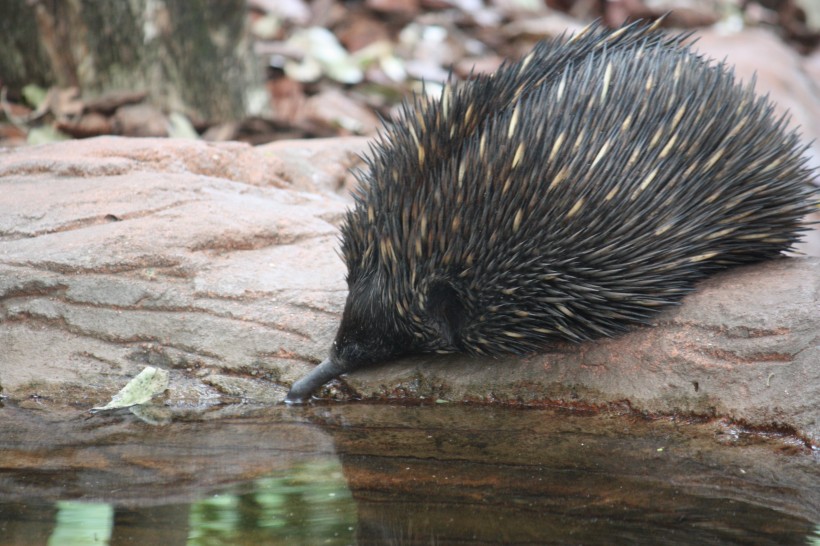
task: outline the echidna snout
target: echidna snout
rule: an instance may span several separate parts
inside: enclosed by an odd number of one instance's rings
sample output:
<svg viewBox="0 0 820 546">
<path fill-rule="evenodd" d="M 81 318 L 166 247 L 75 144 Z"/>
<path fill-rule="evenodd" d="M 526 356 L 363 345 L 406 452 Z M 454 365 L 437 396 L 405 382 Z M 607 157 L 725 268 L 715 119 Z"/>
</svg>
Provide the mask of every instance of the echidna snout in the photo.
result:
<svg viewBox="0 0 820 546">
<path fill-rule="evenodd" d="M 330 380 L 351 371 L 394 359 L 405 354 L 412 352 L 412 344 L 400 331 L 392 330 L 390 321 L 384 319 L 384 313 L 377 310 L 378 302 L 372 302 L 373 294 L 367 281 L 351 287 L 340 326 L 328 357 L 306 376 L 295 382 L 288 393 L 285 401 L 290 404 L 303 402 L 319 387 Z"/>
<path fill-rule="evenodd" d="M 747 85 L 736 83 L 730 68 L 697 55 L 683 43 L 685 36 L 668 36 L 653 26 L 632 25 L 612 31 L 595 24 L 571 38 L 541 42 L 522 60 L 504 65 L 492 76 L 445 85 L 438 100 L 419 95 L 405 106 L 400 121 L 386 127 L 366 158 L 367 167 L 341 229 L 349 292 L 341 324 L 329 358 L 293 386 L 286 400 L 299 403 L 332 377 L 411 353 L 462 352 L 473 355 L 531 354 L 558 340 L 577 342 L 623 333 L 679 301 L 703 277 L 729 267 L 773 258 L 791 247 L 805 228 L 802 220 L 817 204 L 799 135 L 773 114 L 773 105 Z"/>
<path fill-rule="evenodd" d="M 386 339 L 376 332 L 369 332 L 370 338 L 354 339 L 347 336 L 343 325 L 337 338 L 333 343 L 329 356 L 306 376 L 295 382 L 288 393 L 285 402 L 291 404 L 300 403 L 306 400 L 314 391 L 325 383 L 345 373 L 396 358 L 402 354 L 394 344 L 387 345 L 381 341 Z"/>
</svg>

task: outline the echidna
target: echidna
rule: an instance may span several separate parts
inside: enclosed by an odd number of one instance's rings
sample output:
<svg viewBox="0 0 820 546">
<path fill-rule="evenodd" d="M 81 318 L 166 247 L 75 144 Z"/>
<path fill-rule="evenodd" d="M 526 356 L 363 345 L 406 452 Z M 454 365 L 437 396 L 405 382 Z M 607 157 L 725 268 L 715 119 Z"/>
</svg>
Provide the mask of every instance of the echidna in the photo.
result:
<svg viewBox="0 0 820 546">
<path fill-rule="evenodd" d="M 349 292 L 339 330 L 327 360 L 292 386 L 286 401 L 301 402 L 325 382 L 344 373 L 412 353 L 529 354 L 557 340 L 581 341 L 621 333 L 680 300 L 698 280 L 720 269 L 776 257 L 798 240 L 802 217 L 811 211 L 815 201 L 798 134 L 786 128 L 786 119 L 774 117 L 771 102 L 754 94 L 753 83 L 738 85 L 729 67 L 694 54 L 681 36 L 668 36 L 654 26 L 635 24 L 612 31 L 596 23 L 568 40 L 543 41 L 519 62 L 504 64 L 494 75 L 446 85 L 436 101 L 420 95 L 405 105 L 400 121 L 386 127 L 366 158 L 369 170 L 360 176 L 360 189 L 341 229 Z"/>
</svg>

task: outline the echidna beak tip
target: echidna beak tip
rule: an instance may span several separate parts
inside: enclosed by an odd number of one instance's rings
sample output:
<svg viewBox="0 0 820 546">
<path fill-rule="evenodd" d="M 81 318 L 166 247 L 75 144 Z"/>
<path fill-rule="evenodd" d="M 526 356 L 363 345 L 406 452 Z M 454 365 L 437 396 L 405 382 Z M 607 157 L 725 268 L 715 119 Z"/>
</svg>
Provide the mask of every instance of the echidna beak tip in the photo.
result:
<svg viewBox="0 0 820 546">
<path fill-rule="evenodd" d="M 294 383 L 286 396 L 284 402 L 288 405 L 300 405 L 310 401 L 312 393 L 327 382 L 343 373 L 343 369 L 332 358 L 327 358 L 307 375 Z"/>
<path fill-rule="evenodd" d="M 304 397 L 290 390 L 284 399 L 284 403 L 289 406 L 302 405 L 307 403 L 311 399 L 308 397 Z"/>
</svg>

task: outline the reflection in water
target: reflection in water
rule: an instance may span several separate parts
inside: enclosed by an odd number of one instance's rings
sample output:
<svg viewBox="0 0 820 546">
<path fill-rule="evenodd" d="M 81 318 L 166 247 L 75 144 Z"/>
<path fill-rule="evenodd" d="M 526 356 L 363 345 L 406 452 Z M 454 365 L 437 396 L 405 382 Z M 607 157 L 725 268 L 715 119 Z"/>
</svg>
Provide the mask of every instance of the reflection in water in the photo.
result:
<svg viewBox="0 0 820 546">
<path fill-rule="evenodd" d="M 341 468 L 337 462 L 326 462 L 296 466 L 285 476 L 273 476 L 234 486 L 229 490 L 207 496 L 189 505 L 162 506 L 158 508 L 135 509 L 115 508 L 112 504 L 72 501 L 57 501 L 56 506 L 55 525 L 48 542 L 48 546 L 84 546 L 125 543 L 154 544 L 186 544 L 190 546 L 276 544 L 310 545 L 317 544 L 342 545 L 355 543 L 356 508 L 345 482 Z"/>
<path fill-rule="evenodd" d="M 166 426 L 149 426 L 127 413 L 89 417 L 84 414 L 55 415 L 6 406 L 0 419 L 0 546 L 59 545 L 180 545 L 203 546 L 275 544 L 381 545 L 386 544 L 699 543 L 820 545 L 820 468 L 816 454 L 790 439 L 755 436 L 715 423 L 683 423 L 672 420 L 651 421 L 632 415 L 584 415 L 577 412 L 442 405 L 415 407 L 357 404 L 334 404 L 222 414 L 178 416 Z"/>
<path fill-rule="evenodd" d="M 327 463 L 297 466 L 288 476 L 261 478 L 250 484 L 250 491 L 237 494 L 218 494 L 191 504 L 189 545 L 194 546 L 217 544 L 267 544 L 271 543 L 304 544 L 349 544 L 353 541 L 356 519 L 355 505 L 347 488 L 339 464 Z"/>
<path fill-rule="evenodd" d="M 106 503 L 89 503 L 70 501 L 57 501 L 56 508 L 55 527 L 48 541 L 48 546 L 78 546 L 104 544 L 109 542 L 114 523 L 114 511 L 112 506 Z"/>
</svg>

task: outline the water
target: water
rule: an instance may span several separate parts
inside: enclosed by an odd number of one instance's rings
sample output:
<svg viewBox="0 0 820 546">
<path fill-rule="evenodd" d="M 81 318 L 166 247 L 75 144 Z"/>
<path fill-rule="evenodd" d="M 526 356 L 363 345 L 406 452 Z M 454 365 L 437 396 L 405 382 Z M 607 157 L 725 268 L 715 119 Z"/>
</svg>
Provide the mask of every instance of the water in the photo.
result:
<svg viewBox="0 0 820 546">
<path fill-rule="evenodd" d="M 185 544 L 193 546 L 241 544 L 355 544 L 356 507 L 338 464 L 315 463 L 293 468 L 289 475 L 276 475 L 230 486 L 213 493 L 202 491 L 199 499 L 189 503 L 163 504 L 160 498 L 156 505 L 138 506 L 108 502 L 80 500 L 62 500 L 51 503 L 21 503 L 2 505 L 3 522 L 0 526 L 6 541 L 12 538 L 19 544 L 80 545 L 103 544 Z"/>
<path fill-rule="evenodd" d="M 86 545 L 417 544 L 820 544 L 820 463 L 817 456 L 795 439 L 752 435 L 724 424 L 645 420 L 630 414 L 591 415 L 544 409 L 506 409 L 445 404 L 418 407 L 354 404 L 259 409 L 236 405 L 204 413 L 175 411 L 168 425 L 152 426 L 125 412 L 92 416 L 77 410 L 27 409 L 8 405 L 0 409 L 0 545 Z"/>
</svg>

